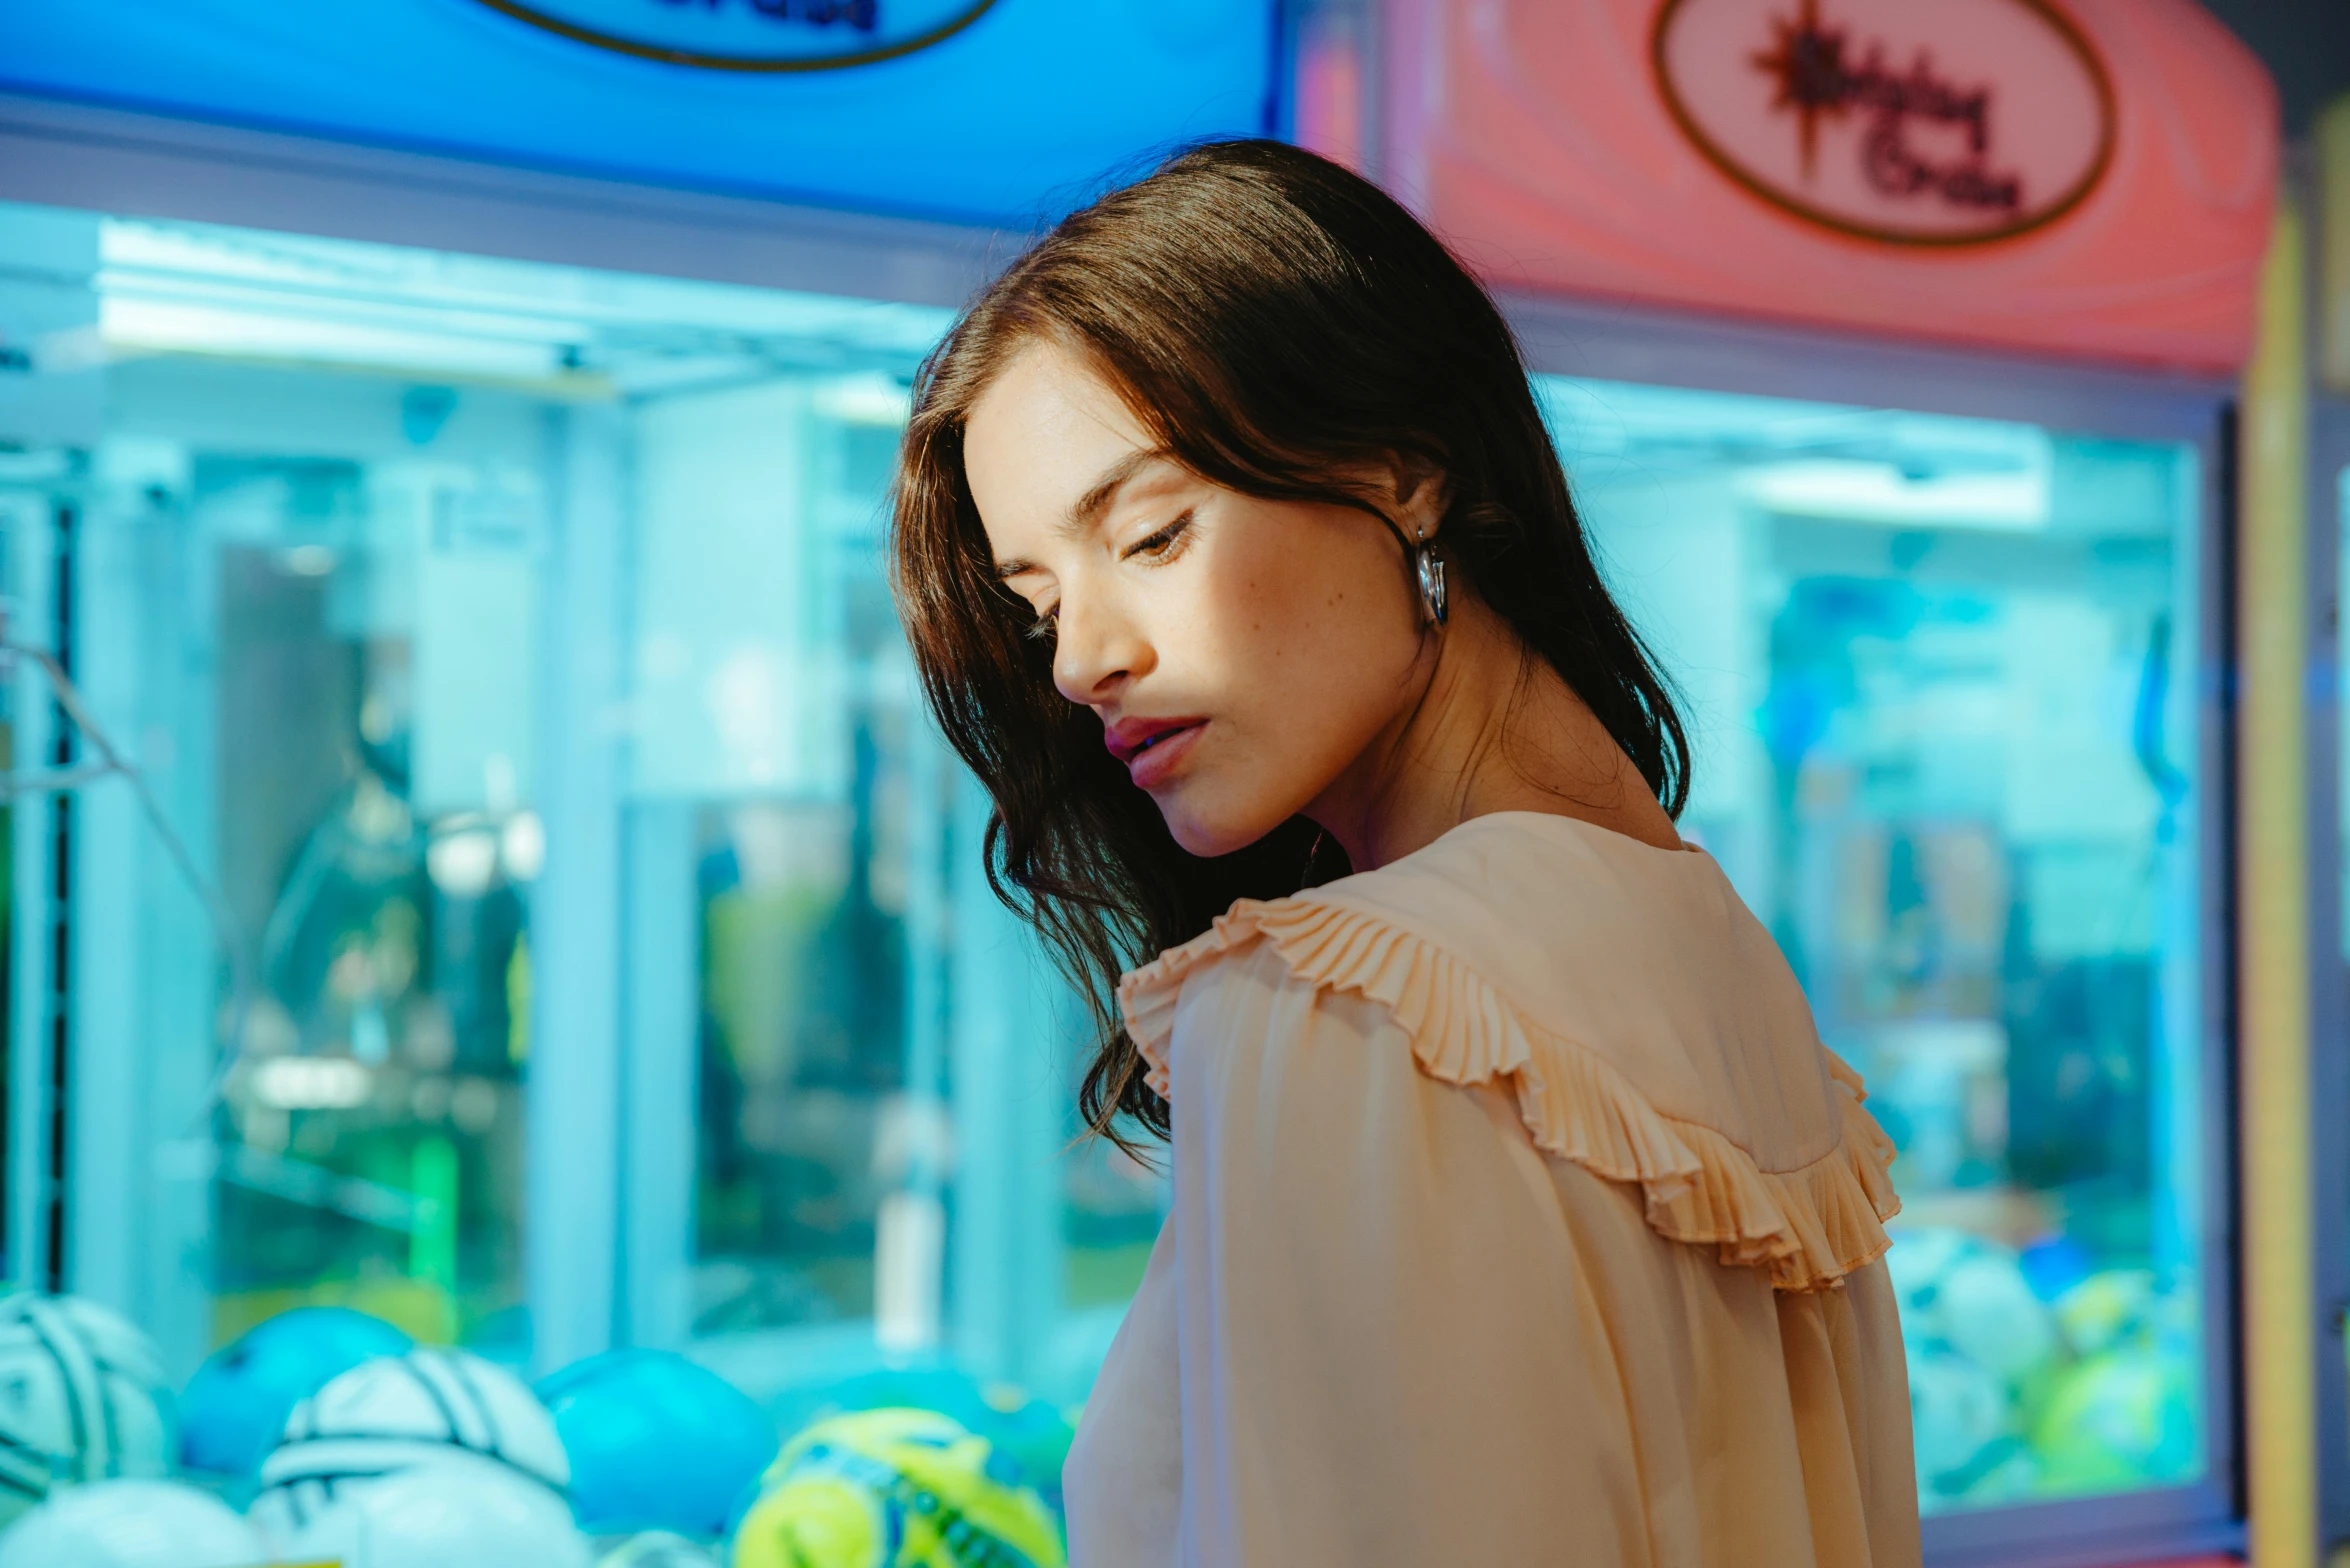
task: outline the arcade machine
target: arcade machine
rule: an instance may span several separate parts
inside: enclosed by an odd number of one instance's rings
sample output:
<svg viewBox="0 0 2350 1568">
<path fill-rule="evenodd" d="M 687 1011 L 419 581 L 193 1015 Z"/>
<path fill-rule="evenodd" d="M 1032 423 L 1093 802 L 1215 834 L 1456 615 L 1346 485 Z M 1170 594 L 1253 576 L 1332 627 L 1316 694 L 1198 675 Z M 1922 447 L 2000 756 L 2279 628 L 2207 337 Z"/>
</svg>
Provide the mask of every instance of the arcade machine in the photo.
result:
<svg viewBox="0 0 2350 1568">
<path fill-rule="evenodd" d="M 2190 6 L 1983 4 L 1922 9 L 1852 0 L 1622 0 L 1572 8 L 1392 0 L 1366 25 L 1326 29 L 1300 135 L 1360 157 L 1506 292 L 1604 569 L 1684 693 L 1698 751 L 1685 830 L 1718 858 L 1795 966 L 1829 1045 L 1859 1067 L 1900 1154 L 1893 1274 L 1903 1302 L 1922 1501 L 1935 1560 L 2128 1562 L 2218 1549 L 2239 1540 L 2234 1248 L 2231 757 L 2218 673 L 2230 659 L 2231 402 L 2247 357 L 2277 175 L 2274 94 L 2260 66 L 2214 19 Z"/>
</svg>

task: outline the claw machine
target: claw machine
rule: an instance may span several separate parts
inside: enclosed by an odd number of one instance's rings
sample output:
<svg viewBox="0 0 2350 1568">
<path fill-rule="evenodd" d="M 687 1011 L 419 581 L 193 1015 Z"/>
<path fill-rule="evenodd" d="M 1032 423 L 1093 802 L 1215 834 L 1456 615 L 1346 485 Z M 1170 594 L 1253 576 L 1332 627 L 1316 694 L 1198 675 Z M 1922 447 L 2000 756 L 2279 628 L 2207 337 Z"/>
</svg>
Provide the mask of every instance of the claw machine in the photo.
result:
<svg viewBox="0 0 2350 1568">
<path fill-rule="evenodd" d="M 613 1351 L 677 1353 L 749 1402 L 773 1439 L 825 1410 L 914 1403 L 989 1433 L 1016 1484 L 1050 1508 L 1069 1427 L 1159 1225 L 1159 1174 L 1102 1149 L 1069 1150 L 1081 1013 L 989 890 L 977 860 L 986 807 L 927 723 L 881 569 L 885 495 L 917 365 L 991 264 L 1114 167 L 1188 135 L 1262 133 L 1276 114 L 1277 16 L 1256 0 L 1166 8 L 1027 0 L 672 6 L 641 0 L 372 0 L 325 25 L 247 0 L 140 4 L 107 14 L 0 19 L 0 618 L 8 951 L 0 1237 L 9 1280 L 87 1302 L 136 1343 L 143 1400 L 180 1394 L 181 1450 L 117 1463 L 140 1475 L 167 1461 L 235 1500 L 268 1483 L 224 1432 L 214 1391 L 261 1356 L 252 1332 L 323 1310 L 372 1319 L 368 1343 L 451 1347 L 478 1374 L 542 1379 Z M 568 1501 L 595 1524 L 596 1482 L 581 1470 Z"/>
<path fill-rule="evenodd" d="M 1892 1275 L 1901 1297 L 1929 1562 L 2143 1564 L 2240 1549 L 2247 1515 L 2239 1352 L 2235 421 L 2279 169 L 2273 93 L 2259 62 L 2197 6 L 1995 0 L 1919 8 L 1879 0 L 1607 0 L 1579 6 L 1391 2 L 1310 30 L 1300 69 L 1300 136 L 1373 170 L 1504 291 L 1603 569 L 1685 697 L 1696 753 L 1684 830 L 1717 856 L 1805 984 L 1825 1042 L 1856 1065 L 1898 1150 Z"/>
</svg>

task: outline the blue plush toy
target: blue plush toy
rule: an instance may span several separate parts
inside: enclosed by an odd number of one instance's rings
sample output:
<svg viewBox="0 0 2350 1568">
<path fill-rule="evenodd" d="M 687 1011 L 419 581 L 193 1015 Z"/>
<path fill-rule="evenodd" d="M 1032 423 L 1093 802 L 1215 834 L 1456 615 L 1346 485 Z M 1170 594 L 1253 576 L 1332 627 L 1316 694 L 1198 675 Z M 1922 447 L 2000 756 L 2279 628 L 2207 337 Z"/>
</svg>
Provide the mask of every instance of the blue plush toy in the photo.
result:
<svg viewBox="0 0 2350 1568">
<path fill-rule="evenodd" d="M 664 1529 L 707 1541 L 723 1535 L 734 1512 L 775 1457 L 780 1443 L 774 1423 L 761 1407 L 716 1374 L 674 1353 L 628 1348 L 591 1357 L 551 1375 L 538 1386 L 539 1397 L 552 1412 L 572 1465 L 572 1499 L 581 1527 L 596 1535 Z"/>
<path fill-rule="evenodd" d="M 408 1335 L 382 1320 L 349 1308 L 317 1306 L 292 1309 L 258 1325 L 208 1359 L 191 1380 L 180 1402 L 181 1458 L 185 1469 L 227 1476 L 252 1476 L 276 1443 L 294 1406 L 341 1373 L 376 1357 L 401 1355 L 413 1346 Z"/>
</svg>

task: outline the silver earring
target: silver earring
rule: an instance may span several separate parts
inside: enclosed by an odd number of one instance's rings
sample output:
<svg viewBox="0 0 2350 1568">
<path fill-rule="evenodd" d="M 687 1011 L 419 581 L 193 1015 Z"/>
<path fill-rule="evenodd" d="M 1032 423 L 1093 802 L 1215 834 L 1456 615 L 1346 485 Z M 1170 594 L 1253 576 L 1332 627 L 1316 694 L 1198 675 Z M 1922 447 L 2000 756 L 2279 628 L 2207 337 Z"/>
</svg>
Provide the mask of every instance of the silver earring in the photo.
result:
<svg viewBox="0 0 2350 1568">
<path fill-rule="evenodd" d="M 1433 545 L 1421 538 L 1414 549 L 1414 562 L 1418 587 L 1424 614 L 1428 623 L 1440 627 L 1447 623 L 1448 603 L 1445 563 L 1437 556 Z"/>
</svg>

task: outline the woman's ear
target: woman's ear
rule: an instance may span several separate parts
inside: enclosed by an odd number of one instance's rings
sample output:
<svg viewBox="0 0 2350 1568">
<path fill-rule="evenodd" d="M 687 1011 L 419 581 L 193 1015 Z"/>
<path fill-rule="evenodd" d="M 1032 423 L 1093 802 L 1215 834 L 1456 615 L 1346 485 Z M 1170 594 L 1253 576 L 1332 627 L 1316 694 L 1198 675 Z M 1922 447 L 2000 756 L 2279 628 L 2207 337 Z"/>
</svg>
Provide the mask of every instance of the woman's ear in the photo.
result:
<svg viewBox="0 0 2350 1568">
<path fill-rule="evenodd" d="M 1421 454 L 1407 453 L 1397 455 L 1393 471 L 1394 499 L 1397 523 L 1414 539 L 1434 538 L 1448 509 L 1450 498 L 1449 477 L 1437 463 Z"/>
</svg>

